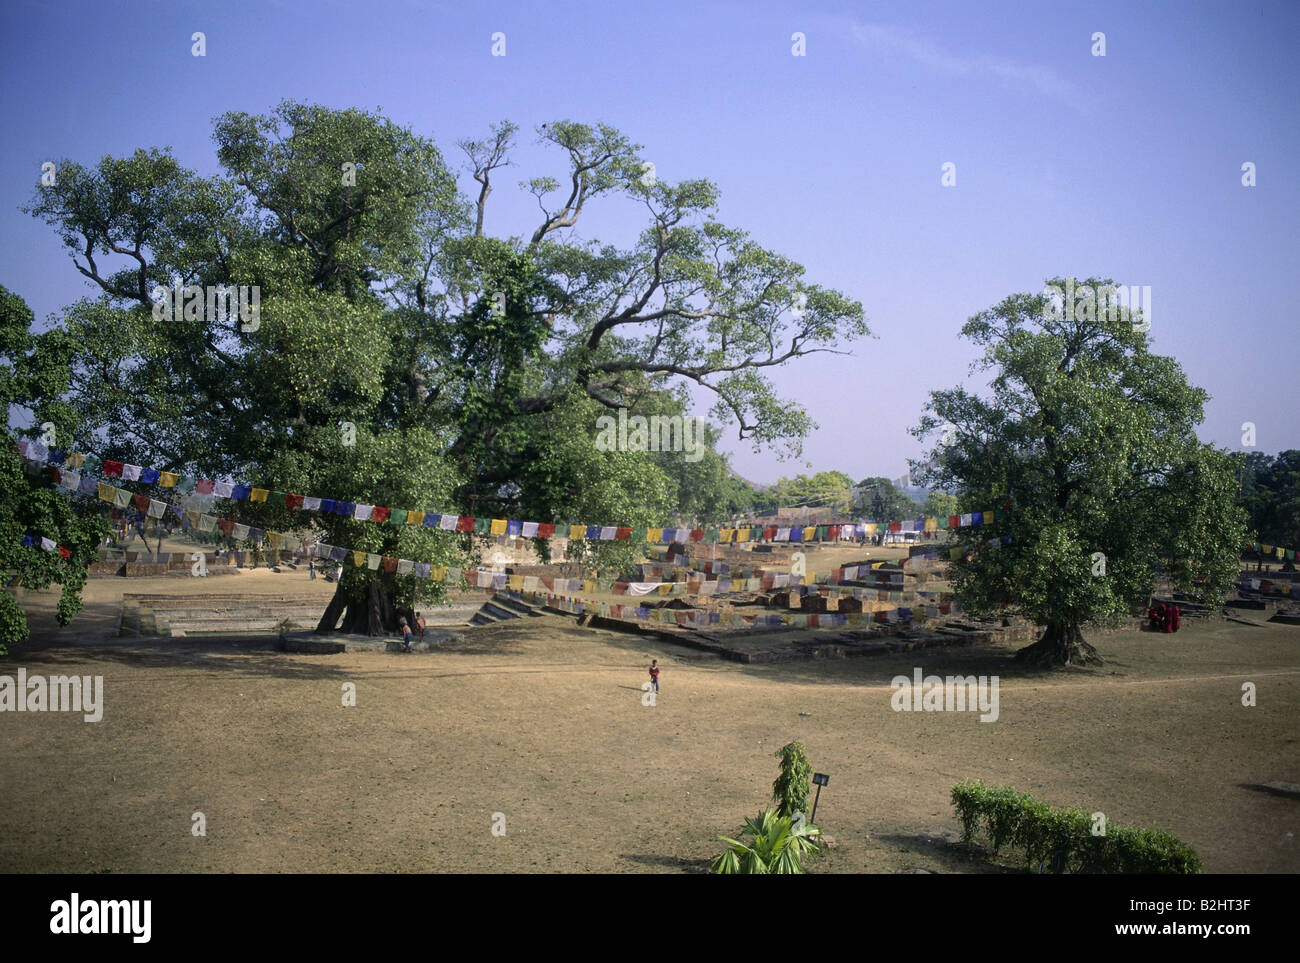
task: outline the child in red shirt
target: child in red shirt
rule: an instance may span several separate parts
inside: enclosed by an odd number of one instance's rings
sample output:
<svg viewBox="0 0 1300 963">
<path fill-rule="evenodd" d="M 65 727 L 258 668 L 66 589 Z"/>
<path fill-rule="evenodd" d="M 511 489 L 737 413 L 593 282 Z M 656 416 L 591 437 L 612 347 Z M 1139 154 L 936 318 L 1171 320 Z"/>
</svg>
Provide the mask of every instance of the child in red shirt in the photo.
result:
<svg viewBox="0 0 1300 963">
<path fill-rule="evenodd" d="M 654 690 L 657 694 L 659 690 L 659 680 L 660 670 L 657 664 L 657 659 L 652 659 L 652 663 L 649 669 L 650 677 Z"/>
</svg>

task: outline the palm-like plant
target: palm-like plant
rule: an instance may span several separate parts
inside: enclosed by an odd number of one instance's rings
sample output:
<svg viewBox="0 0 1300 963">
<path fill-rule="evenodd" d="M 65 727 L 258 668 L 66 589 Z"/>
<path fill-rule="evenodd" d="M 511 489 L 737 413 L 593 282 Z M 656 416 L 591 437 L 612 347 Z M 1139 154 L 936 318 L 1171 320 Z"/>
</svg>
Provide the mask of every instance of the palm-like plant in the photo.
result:
<svg viewBox="0 0 1300 963">
<path fill-rule="evenodd" d="M 803 858 L 816 850 L 821 832 L 817 827 L 779 815 L 776 811 L 768 809 L 759 813 L 756 819 L 746 819 L 742 835 L 753 837 L 750 843 L 726 837 L 718 837 L 729 847 L 712 864 L 713 872 L 720 874 L 800 874 L 804 872 Z"/>
</svg>

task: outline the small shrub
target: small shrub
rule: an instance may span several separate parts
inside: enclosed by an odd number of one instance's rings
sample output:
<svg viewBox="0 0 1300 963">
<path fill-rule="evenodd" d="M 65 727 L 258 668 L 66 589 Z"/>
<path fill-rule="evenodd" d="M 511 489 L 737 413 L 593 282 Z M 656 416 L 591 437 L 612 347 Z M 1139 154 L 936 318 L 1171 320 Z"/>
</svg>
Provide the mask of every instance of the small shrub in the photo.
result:
<svg viewBox="0 0 1300 963">
<path fill-rule="evenodd" d="M 777 804 L 777 814 L 792 819 L 795 813 L 803 813 L 807 819 L 809 812 L 810 780 L 812 769 L 804 746 L 796 742 L 791 742 L 775 753 L 781 764 L 780 772 L 773 785 L 773 799 Z"/>
<path fill-rule="evenodd" d="M 986 797 L 984 807 L 985 829 L 994 853 L 998 853 L 1004 845 L 1015 840 L 1021 823 L 1023 807 L 1030 797 L 1018 793 L 1011 787 L 999 787 L 989 791 Z"/>
<path fill-rule="evenodd" d="M 805 872 L 803 864 L 805 857 L 815 854 L 820 830 L 805 823 L 798 824 L 770 809 L 759 813 L 756 819 L 747 819 L 741 835 L 750 837 L 748 842 L 727 837 L 718 837 L 729 847 L 711 863 L 715 874 L 801 874 Z"/>
<path fill-rule="evenodd" d="M 968 845 L 974 841 L 980 815 L 988 789 L 981 781 L 967 780 L 954 786 L 951 792 L 951 799 L 962 828 L 962 841 Z"/>
<path fill-rule="evenodd" d="M 1195 851 L 1172 833 L 1152 827 L 1140 830 L 1111 824 L 1105 835 L 1093 836 L 1091 815 L 1077 808 L 1056 809 L 1010 787 L 991 788 L 978 781 L 967 780 L 952 787 L 951 798 L 966 843 L 973 842 L 981 829 L 994 855 L 1007 846 L 1023 853 L 1029 866 L 1046 866 L 1053 872 L 1095 872 L 1126 874 L 1188 874 L 1201 872 L 1203 867 Z"/>
</svg>

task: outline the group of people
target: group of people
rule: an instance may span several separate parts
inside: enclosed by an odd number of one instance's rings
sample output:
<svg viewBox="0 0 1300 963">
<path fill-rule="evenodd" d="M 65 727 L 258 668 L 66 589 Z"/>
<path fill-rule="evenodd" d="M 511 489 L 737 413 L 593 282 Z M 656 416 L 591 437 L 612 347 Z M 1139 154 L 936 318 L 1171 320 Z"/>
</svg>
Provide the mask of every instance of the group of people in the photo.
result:
<svg viewBox="0 0 1300 963">
<path fill-rule="evenodd" d="M 426 623 L 421 613 L 417 612 L 414 629 L 404 615 L 399 618 L 398 630 L 403 634 L 403 652 L 412 652 L 412 642 L 416 640 L 423 643 L 426 627 Z"/>
<path fill-rule="evenodd" d="M 1148 610 L 1151 631 L 1171 633 L 1179 630 L 1181 613 L 1177 604 L 1157 602 Z"/>
</svg>

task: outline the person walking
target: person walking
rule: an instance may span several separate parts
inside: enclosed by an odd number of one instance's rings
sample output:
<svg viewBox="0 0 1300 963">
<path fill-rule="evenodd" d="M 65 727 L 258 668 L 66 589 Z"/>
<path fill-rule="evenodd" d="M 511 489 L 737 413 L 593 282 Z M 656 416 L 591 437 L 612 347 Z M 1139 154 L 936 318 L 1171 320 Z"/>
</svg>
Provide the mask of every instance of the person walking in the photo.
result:
<svg viewBox="0 0 1300 963">
<path fill-rule="evenodd" d="M 404 645 L 403 652 L 412 652 L 411 644 L 413 636 L 412 629 L 404 616 L 399 619 L 399 631 L 403 633 Z"/>
<path fill-rule="evenodd" d="M 426 622 L 421 613 L 417 612 L 416 625 L 419 641 L 423 644 L 426 627 Z"/>
<path fill-rule="evenodd" d="M 656 694 L 659 692 L 659 682 L 660 670 L 657 664 L 657 659 L 653 659 L 649 670 L 649 674 L 653 689 Z"/>
<path fill-rule="evenodd" d="M 309 558 L 309 578 L 314 581 L 316 577 L 316 570 L 314 564 L 314 558 Z"/>
</svg>

